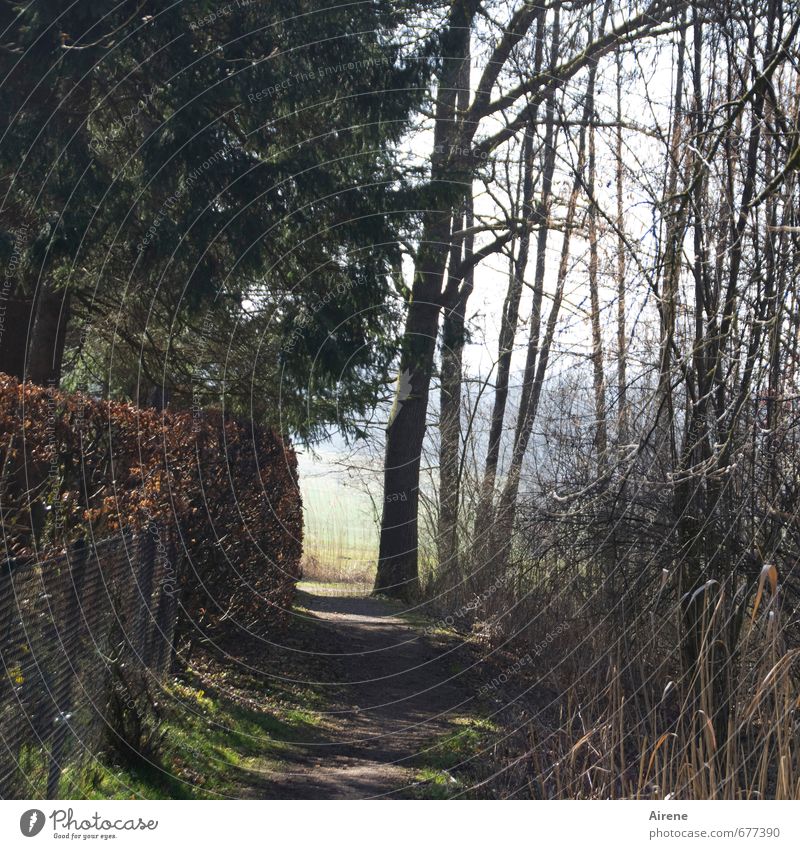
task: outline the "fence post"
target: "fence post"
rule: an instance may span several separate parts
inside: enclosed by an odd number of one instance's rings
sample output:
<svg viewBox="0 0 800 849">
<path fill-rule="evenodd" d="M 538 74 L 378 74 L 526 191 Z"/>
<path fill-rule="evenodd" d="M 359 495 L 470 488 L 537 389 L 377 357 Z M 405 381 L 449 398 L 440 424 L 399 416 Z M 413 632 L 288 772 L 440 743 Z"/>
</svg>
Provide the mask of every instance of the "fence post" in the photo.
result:
<svg viewBox="0 0 800 849">
<path fill-rule="evenodd" d="M 153 524 L 157 531 L 151 555 L 152 563 L 150 585 L 148 589 L 148 611 L 149 615 L 145 634 L 143 654 L 143 662 L 146 667 L 157 672 L 161 670 L 159 665 L 165 638 L 163 615 L 165 599 L 164 587 L 166 574 L 170 564 L 166 542 L 167 528 L 159 524 Z"/>
<path fill-rule="evenodd" d="M 17 561 L 9 558 L 0 568 L 0 644 L 3 648 L 2 668 L 0 672 L 0 758 L 0 796 L 7 798 L 10 793 L 18 767 L 17 762 L 23 739 L 20 729 L 20 718 L 22 713 L 14 703 L 14 685 L 12 674 L 19 653 L 12 654 L 11 648 L 14 638 L 19 632 L 18 622 L 19 618 L 14 589 L 14 571 Z"/>
<path fill-rule="evenodd" d="M 154 668 L 158 674 L 169 671 L 172 667 L 175 650 L 174 642 L 178 599 L 177 600 L 178 586 L 177 549 L 175 538 L 175 528 L 170 528 L 169 543 L 165 546 L 165 562 L 160 574 L 160 592 L 156 618 L 156 627 L 153 632 L 159 641 L 154 660 Z"/>
<path fill-rule="evenodd" d="M 64 745 L 68 737 L 70 719 L 72 718 L 72 683 L 75 677 L 75 671 L 69 658 L 69 669 L 65 671 L 59 679 L 53 693 L 56 711 L 53 721 L 53 728 L 46 793 L 46 798 L 50 800 L 58 798 L 58 786 L 61 775 Z M 62 613 L 62 626 L 64 634 L 69 635 L 73 626 L 76 641 L 80 639 L 81 591 L 85 582 L 88 554 L 85 540 L 78 540 L 66 557 L 64 576 L 68 576 L 68 582 L 64 592 L 64 605 Z M 63 646 L 65 652 L 72 646 Z"/>
<path fill-rule="evenodd" d="M 158 525 L 154 522 L 149 522 L 140 540 L 138 562 L 135 567 L 135 584 L 139 592 L 138 607 L 138 614 L 130 642 L 136 660 L 146 666 L 146 656 L 149 630 L 151 621 L 151 612 L 155 558 L 157 549 L 155 538 L 158 534 Z"/>
</svg>

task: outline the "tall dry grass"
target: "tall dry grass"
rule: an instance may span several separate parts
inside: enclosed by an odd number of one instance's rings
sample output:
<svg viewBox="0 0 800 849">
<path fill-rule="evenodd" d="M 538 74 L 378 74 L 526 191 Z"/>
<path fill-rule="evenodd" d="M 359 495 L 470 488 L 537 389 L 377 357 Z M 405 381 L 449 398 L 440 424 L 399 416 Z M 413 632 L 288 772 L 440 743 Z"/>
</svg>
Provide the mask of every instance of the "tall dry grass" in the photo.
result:
<svg viewBox="0 0 800 849">
<path fill-rule="evenodd" d="M 660 627 L 656 617 L 618 639 L 612 652 L 601 652 L 608 633 L 596 628 L 591 639 L 584 633 L 559 642 L 559 653 L 545 658 L 543 680 L 550 692 L 559 694 L 556 702 L 525 726 L 522 752 L 515 753 L 504 771 L 506 788 L 524 783 L 533 798 L 578 799 L 800 799 L 800 698 L 798 649 L 786 646 L 793 624 L 782 617 L 775 567 L 765 567 L 754 593 L 731 593 L 726 586 L 704 592 L 697 622 L 698 651 L 686 659 L 686 641 L 674 637 L 686 628 L 686 605 L 675 605 L 672 621 Z"/>
<path fill-rule="evenodd" d="M 375 559 L 365 559 L 352 558 L 348 555 L 321 558 L 315 554 L 306 554 L 302 562 L 302 580 L 306 586 L 311 585 L 316 592 L 331 594 L 354 595 L 369 595 L 373 589 L 375 577 Z"/>
</svg>

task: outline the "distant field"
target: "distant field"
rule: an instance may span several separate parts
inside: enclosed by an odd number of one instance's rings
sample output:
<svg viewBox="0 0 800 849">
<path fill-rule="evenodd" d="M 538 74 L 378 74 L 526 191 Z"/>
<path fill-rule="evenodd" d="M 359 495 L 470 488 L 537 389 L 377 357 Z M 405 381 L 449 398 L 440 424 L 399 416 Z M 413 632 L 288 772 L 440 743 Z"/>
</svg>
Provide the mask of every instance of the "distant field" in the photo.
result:
<svg viewBox="0 0 800 849">
<path fill-rule="evenodd" d="M 307 452 L 299 455 L 299 474 L 305 514 L 304 558 L 306 577 L 333 580 L 371 581 L 374 574 L 378 548 L 378 526 L 375 520 L 372 502 L 363 485 L 352 479 L 335 464 L 336 455 L 323 455 L 316 460 Z"/>
</svg>

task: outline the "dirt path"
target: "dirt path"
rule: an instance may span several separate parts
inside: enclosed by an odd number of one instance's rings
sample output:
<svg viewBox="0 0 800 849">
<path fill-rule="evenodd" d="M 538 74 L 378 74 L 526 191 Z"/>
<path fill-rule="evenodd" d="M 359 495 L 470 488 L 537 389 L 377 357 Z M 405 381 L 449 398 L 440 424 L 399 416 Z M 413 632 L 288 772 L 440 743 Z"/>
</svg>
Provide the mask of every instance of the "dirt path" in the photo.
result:
<svg viewBox="0 0 800 849">
<path fill-rule="evenodd" d="M 473 655 L 457 641 L 435 640 L 397 616 L 397 610 L 374 598 L 313 595 L 304 592 L 299 601 L 309 612 L 306 650 L 313 652 L 330 680 L 321 683 L 330 690 L 330 704 L 324 715 L 324 730 L 292 744 L 282 770 L 255 769 L 253 795 L 262 798 L 310 798 L 323 799 L 397 797 L 413 796 L 419 760 L 437 739 L 461 729 L 476 712 Z"/>
</svg>

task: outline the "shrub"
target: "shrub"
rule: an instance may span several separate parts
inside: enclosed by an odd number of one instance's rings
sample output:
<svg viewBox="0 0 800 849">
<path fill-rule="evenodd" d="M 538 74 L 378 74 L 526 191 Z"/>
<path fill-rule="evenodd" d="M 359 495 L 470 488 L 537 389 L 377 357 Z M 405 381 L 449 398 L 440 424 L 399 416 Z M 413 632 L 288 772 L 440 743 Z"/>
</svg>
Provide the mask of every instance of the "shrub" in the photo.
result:
<svg viewBox="0 0 800 849">
<path fill-rule="evenodd" d="M 299 574 L 302 539 L 302 506 L 297 483 L 297 464 L 293 449 L 276 432 L 224 416 L 221 412 L 161 412 L 27 384 L 0 373 L 0 513 L 6 557 L 47 559 L 83 537 L 95 541 L 126 529 L 137 530 L 156 523 L 176 525 L 183 550 L 181 575 L 183 607 L 190 621 L 205 627 L 230 618 L 249 628 L 266 622 L 277 623 L 291 602 Z"/>
</svg>

